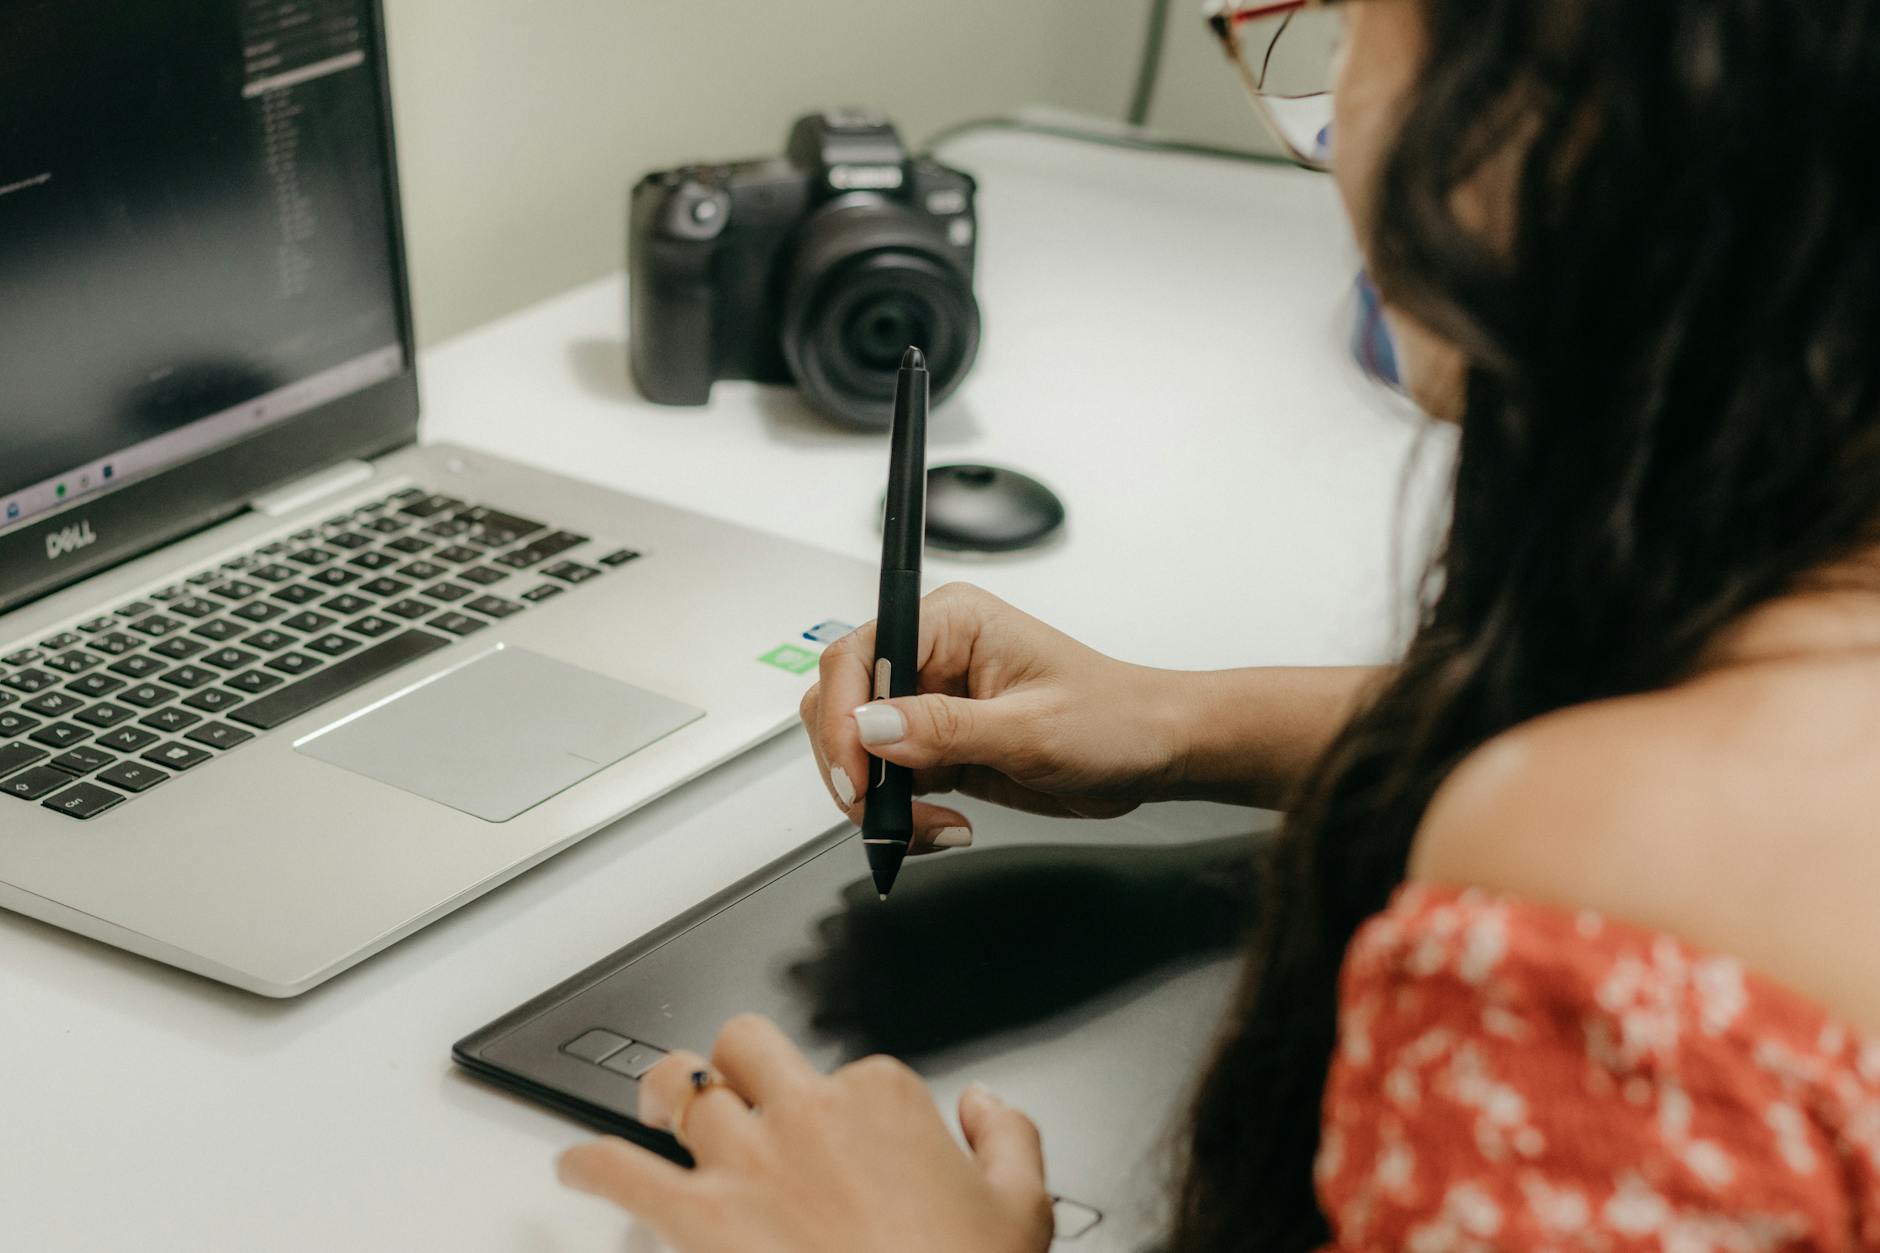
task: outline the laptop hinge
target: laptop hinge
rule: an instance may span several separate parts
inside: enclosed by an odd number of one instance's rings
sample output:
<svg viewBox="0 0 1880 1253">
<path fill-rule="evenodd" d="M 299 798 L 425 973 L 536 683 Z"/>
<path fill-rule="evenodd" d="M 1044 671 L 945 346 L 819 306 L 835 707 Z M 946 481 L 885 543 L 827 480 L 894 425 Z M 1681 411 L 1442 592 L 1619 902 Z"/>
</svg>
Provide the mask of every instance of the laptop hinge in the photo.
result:
<svg viewBox="0 0 1880 1253">
<path fill-rule="evenodd" d="M 376 472 L 373 466 L 362 461 L 352 460 L 336 464 L 251 500 L 250 508 L 267 516 L 278 517 L 295 511 L 326 497 L 346 490 L 370 479 Z"/>
</svg>

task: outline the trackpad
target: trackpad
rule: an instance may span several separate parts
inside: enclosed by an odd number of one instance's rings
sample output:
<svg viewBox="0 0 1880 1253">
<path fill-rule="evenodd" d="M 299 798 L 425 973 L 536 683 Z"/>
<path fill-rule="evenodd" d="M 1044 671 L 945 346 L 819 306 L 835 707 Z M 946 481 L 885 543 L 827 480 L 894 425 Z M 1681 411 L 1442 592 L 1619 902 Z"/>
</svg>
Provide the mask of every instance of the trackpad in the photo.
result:
<svg viewBox="0 0 1880 1253">
<path fill-rule="evenodd" d="M 495 823 L 505 821 L 703 716 L 703 711 L 605 676 L 522 649 L 504 647 L 371 710 L 321 732 L 298 746 L 299 752 Z"/>
</svg>

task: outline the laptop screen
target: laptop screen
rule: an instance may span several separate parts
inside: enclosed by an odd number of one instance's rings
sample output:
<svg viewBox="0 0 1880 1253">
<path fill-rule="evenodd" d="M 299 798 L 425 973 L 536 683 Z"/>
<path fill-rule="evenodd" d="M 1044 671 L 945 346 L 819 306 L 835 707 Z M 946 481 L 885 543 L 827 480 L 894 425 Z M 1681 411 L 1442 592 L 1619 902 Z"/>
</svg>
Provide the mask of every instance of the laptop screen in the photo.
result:
<svg viewBox="0 0 1880 1253">
<path fill-rule="evenodd" d="M 84 498 L 113 493 L 403 373 L 407 360 L 372 0 L 0 0 L 0 434 L 0 536 Z"/>
</svg>

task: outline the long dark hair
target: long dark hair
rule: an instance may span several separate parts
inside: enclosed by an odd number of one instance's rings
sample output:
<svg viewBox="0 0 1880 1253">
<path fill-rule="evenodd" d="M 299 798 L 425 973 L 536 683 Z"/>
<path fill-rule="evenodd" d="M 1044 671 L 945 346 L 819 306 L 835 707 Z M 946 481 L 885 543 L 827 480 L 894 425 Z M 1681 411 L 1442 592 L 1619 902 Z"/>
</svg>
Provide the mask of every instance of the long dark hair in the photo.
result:
<svg viewBox="0 0 1880 1253">
<path fill-rule="evenodd" d="M 1181 1253 L 1307 1249 L 1328 1234 L 1311 1189 L 1322 1093 L 1335 1036 L 1336 975 L 1352 933 L 1402 882 L 1413 836 L 1437 786 L 1469 752 L 1505 729 L 1564 706 L 1664 687 L 1690 675 L 1721 628 L 1880 538 L 1880 4 L 1852 0 L 1419 0 L 1428 53 L 1375 186 L 1368 254 L 1387 298 L 1465 353 L 1469 366 L 1449 534 L 1427 582 L 1420 629 L 1400 666 L 1331 748 L 1296 805 L 1269 867 L 1273 887 L 1238 1006 L 1198 1095 L 1171 1243 Z M 1486 233 L 1458 218 L 1456 189 L 1484 177 L 1506 190 L 1507 228 Z"/>
</svg>

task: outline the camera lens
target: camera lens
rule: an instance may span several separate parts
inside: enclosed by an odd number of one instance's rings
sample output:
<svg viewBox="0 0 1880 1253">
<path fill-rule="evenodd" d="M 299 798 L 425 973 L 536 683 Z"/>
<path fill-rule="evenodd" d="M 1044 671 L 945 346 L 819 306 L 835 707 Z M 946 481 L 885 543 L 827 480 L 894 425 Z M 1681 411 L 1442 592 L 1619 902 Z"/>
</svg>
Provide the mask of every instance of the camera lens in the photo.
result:
<svg viewBox="0 0 1880 1253">
<path fill-rule="evenodd" d="M 919 346 L 928 358 L 934 403 L 942 401 L 963 379 L 977 353 L 981 320 L 969 279 L 946 246 L 933 219 L 916 215 L 899 203 L 876 197 L 857 197 L 824 207 L 804 225 L 785 292 L 781 345 L 785 360 L 804 397 L 823 413 L 847 425 L 878 430 L 890 425 L 897 370 L 907 346 Z"/>
</svg>

